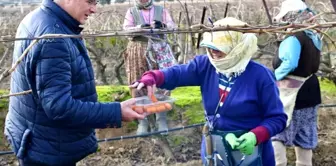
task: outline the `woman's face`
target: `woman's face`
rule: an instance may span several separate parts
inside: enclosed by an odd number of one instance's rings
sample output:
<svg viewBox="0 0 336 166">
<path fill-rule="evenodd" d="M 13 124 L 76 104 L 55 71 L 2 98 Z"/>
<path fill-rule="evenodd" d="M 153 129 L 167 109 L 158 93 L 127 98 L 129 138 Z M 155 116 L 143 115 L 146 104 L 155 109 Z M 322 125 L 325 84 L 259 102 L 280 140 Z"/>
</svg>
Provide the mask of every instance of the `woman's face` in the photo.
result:
<svg viewBox="0 0 336 166">
<path fill-rule="evenodd" d="M 208 50 L 212 58 L 216 60 L 224 58 L 226 55 L 226 54 L 218 50 L 213 50 L 215 49 L 208 48 Z"/>
</svg>

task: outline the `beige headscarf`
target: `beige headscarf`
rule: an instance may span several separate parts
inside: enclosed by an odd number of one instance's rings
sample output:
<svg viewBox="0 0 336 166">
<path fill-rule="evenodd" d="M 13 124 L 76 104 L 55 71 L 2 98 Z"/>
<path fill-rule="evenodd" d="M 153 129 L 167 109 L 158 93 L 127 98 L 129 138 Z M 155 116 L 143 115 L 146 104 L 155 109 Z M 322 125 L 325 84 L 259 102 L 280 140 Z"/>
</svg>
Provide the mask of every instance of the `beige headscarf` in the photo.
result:
<svg viewBox="0 0 336 166">
<path fill-rule="evenodd" d="M 202 43 L 201 41 L 200 46 L 209 48 L 221 51 L 227 55 L 224 58 L 216 60 L 211 57 L 209 51 L 207 54 L 211 63 L 216 69 L 219 72 L 226 75 L 232 75 L 230 74 L 239 75 L 246 70 L 245 69 L 251 58 L 258 48 L 257 45 L 257 38 L 255 34 L 249 33 L 244 34 L 240 32 L 234 31 L 217 31 L 212 33 L 208 32 L 204 33 Z M 217 27 L 231 25 L 245 25 L 246 23 L 232 17 L 228 17 L 223 19 L 219 20 L 214 23 L 214 27 Z"/>
<path fill-rule="evenodd" d="M 150 9 L 153 5 L 153 0 L 148 0 L 148 2 L 144 3 L 143 3 L 139 0 L 134 0 L 135 4 L 135 6 L 139 9 Z"/>
</svg>

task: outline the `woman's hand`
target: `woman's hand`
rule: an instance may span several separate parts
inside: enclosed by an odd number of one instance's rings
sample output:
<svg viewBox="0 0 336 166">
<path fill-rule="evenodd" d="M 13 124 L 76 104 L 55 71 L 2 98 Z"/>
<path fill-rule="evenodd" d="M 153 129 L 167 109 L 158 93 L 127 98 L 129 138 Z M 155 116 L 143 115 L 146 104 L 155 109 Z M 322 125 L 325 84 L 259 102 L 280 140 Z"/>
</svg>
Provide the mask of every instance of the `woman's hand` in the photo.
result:
<svg viewBox="0 0 336 166">
<path fill-rule="evenodd" d="M 225 139 L 231 147 L 232 149 L 236 149 L 240 144 L 238 141 L 238 138 L 232 133 L 230 133 L 226 135 L 225 138 Z"/>
<path fill-rule="evenodd" d="M 150 97 L 151 98 L 154 93 L 156 89 L 156 85 L 155 84 L 151 85 L 150 84 L 146 84 L 140 81 L 138 81 L 129 86 L 130 88 L 134 88 L 135 89 L 140 90 L 145 87 L 147 88 L 148 97 Z"/>
<path fill-rule="evenodd" d="M 154 20 L 152 24 L 152 27 L 155 29 L 159 29 L 166 28 L 167 27 L 165 23 L 164 25 L 164 23 L 160 21 Z"/>
<path fill-rule="evenodd" d="M 227 134 L 225 137 L 225 139 L 231 147 L 232 149 L 236 149 L 241 151 L 240 152 L 246 155 L 250 155 L 254 152 L 254 148 L 255 148 L 257 141 L 256 136 L 253 132 L 249 132 L 242 135 L 238 138 L 232 133 Z"/>
<path fill-rule="evenodd" d="M 154 93 L 156 89 L 156 85 L 160 86 L 161 85 L 163 84 L 164 80 L 164 76 L 162 72 L 158 70 L 152 70 L 154 71 L 149 71 L 144 73 L 141 78 L 141 79 L 129 86 L 130 88 L 134 88 L 135 89 L 140 90 L 145 87 L 147 88 L 147 92 L 149 97 L 151 98 Z"/>
<path fill-rule="evenodd" d="M 240 145 L 236 148 L 240 150 L 240 152 L 246 155 L 251 155 L 254 151 L 255 145 L 256 147 L 257 140 L 256 136 L 253 132 L 250 132 L 246 133 L 239 137 L 237 141 L 240 142 Z"/>
<path fill-rule="evenodd" d="M 150 29 L 151 27 L 151 25 L 149 24 L 143 24 L 136 26 L 137 28 L 144 29 Z"/>
</svg>

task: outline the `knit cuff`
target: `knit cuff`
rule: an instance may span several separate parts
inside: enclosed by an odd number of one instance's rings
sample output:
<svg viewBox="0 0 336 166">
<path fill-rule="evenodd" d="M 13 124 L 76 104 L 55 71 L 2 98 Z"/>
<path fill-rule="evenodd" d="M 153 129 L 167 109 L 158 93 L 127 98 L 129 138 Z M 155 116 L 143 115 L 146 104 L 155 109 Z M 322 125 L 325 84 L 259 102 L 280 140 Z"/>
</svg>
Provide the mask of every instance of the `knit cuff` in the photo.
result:
<svg viewBox="0 0 336 166">
<path fill-rule="evenodd" d="M 253 132 L 255 134 L 257 141 L 257 145 L 262 143 L 270 139 L 270 135 L 267 128 L 263 126 L 259 126 L 255 128 L 250 131 Z"/>
<path fill-rule="evenodd" d="M 162 71 L 158 70 L 154 70 L 152 71 L 154 74 L 155 79 L 156 83 L 156 86 L 159 87 L 162 85 L 163 85 L 164 81 L 164 75 Z"/>
</svg>

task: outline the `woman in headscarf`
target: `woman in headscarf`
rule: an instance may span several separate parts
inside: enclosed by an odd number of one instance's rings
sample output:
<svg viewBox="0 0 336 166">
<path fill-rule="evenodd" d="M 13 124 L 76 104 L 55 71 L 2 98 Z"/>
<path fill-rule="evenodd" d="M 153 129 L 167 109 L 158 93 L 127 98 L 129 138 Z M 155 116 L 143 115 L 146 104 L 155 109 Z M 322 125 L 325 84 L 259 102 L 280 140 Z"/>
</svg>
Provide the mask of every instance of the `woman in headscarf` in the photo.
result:
<svg viewBox="0 0 336 166">
<path fill-rule="evenodd" d="M 139 89 L 147 87 L 149 97 L 153 92 L 153 87 L 157 87 L 171 90 L 177 87 L 188 86 L 200 86 L 205 113 L 205 117 L 207 121 L 203 131 L 203 139 L 201 149 L 202 160 L 205 165 L 251 165 L 255 166 L 264 165 L 271 166 L 275 165 L 273 149 L 270 138 L 279 133 L 285 128 L 287 117 L 283 110 L 283 106 L 280 100 L 278 89 L 276 85 L 274 76 L 271 71 L 262 65 L 252 61 L 251 58 L 257 50 L 257 38 L 254 34 L 231 31 L 223 31 L 219 32 L 205 33 L 202 41 L 200 45 L 207 49 L 207 54 L 203 55 L 197 56 L 187 64 L 178 65 L 161 70 L 153 70 L 144 73 L 141 79 L 134 83 L 131 87 Z M 216 21 L 213 26 L 242 25 L 246 23 L 231 17 Z"/>
<path fill-rule="evenodd" d="M 296 162 L 297 166 L 312 166 L 312 150 L 316 147 L 318 142 L 317 127 L 317 112 L 319 104 L 321 104 L 321 98 L 319 82 L 315 74 L 318 70 L 320 62 L 320 54 L 322 47 L 320 36 L 315 32 L 311 30 L 304 30 L 306 31 L 297 32 L 291 35 L 286 36 L 284 40 L 280 44 L 278 54 L 274 59 L 273 65 L 275 76 L 279 86 L 281 99 L 285 107 L 285 110 L 288 116 L 287 127 L 283 132 L 272 138 L 275 151 L 276 163 L 277 166 L 287 166 L 286 150 L 286 146 L 295 146 Z M 282 4 L 280 12 L 274 19 L 279 22 L 302 24 L 305 23 L 312 23 L 316 20 L 312 19 L 314 13 L 309 9 L 305 3 L 300 0 L 285 0 Z"/>
<path fill-rule="evenodd" d="M 150 36 L 135 36 L 131 38 L 127 46 L 124 56 L 125 65 L 128 82 L 130 84 L 141 78 L 142 73 L 149 70 L 156 69 L 160 69 L 174 65 L 176 61 L 168 43 L 164 41 L 166 36 L 164 35 L 152 35 Z M 165 9 L 161 6 L 153 5 L 153 0 L 134 0 L 135 6 L 128 9 L 124 20 L 123 29 L 126 30 L 133 30 L 145 28 L 150 28 L 161 29 L 165 28 L 169 29 L 173 29 L 175 25 L 167 9 Z M 168 129 L 166 114 L 166 112 L 156 113 L 156 122 L 159 131 L 166 130 Z M 139 126 L 138 124 L 137 134 L 148 134 L 149 122 L 147 118 L 143 120 L 139 120 Z M 143 91 L 137 91 L 131 90 L 131 96 L 134 98 L 147 94 Z M 161 38 L 162 40 L 149 39 L 148 37 L 152 37 Z M 162 91 L 159 93 L 170 93 Z"/>
</svg>

